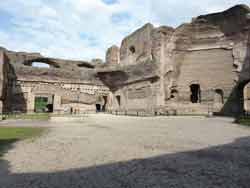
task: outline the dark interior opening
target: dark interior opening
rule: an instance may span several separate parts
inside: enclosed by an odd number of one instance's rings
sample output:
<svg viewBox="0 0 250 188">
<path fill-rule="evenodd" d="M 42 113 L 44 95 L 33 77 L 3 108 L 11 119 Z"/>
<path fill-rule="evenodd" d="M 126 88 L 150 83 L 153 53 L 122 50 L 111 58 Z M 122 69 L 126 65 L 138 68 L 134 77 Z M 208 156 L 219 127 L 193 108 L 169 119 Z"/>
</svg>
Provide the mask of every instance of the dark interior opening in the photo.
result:
<svg viewBox="0 0 250 188">
<path fill-rule="evenodd" d="M 129 49 L 132 54 L 134 54 L 136 51 L 134 46 L 131 46 Z"/>
<path fill-rule="evenodd" d="M 47 112 L 49 113 L 53 113 L 53 104 L 49 104 L 45 107 L 47 107 Z"/>
<path fill-rule="evenodd" d="M 120 96 L 116 96 L 117 102 L 120 107 L 121 105 L 121 97 Z"/>
<path fill-rule="evenodd" d="M 190 99 L 192 103 L 200 103 L 201 101 L 201 96 L 200 85 L 198 84 L 193 84 L 190 86 L 191 94 Z"/>
<path fill-rule="evenodd" d="M 171 89 L 171 94 L 170 98 L 172 99 L 176 99 L 178 96 L 178 91 L 174 89 L 172 91 Z"/>
<path fill-rule="evenodd" d="M 87 68 L 91 69 L 94 69 L 94 65 L 90 65 L 92 64 L 86 62 L 86 63 L 83 62 L 76 65 L 79 67 Z"/>
<path fill-rule="evenodd" d="M 96 112 L 101 112 L 101 105 L 100 104 L 96 104 Z"/>
</svg>

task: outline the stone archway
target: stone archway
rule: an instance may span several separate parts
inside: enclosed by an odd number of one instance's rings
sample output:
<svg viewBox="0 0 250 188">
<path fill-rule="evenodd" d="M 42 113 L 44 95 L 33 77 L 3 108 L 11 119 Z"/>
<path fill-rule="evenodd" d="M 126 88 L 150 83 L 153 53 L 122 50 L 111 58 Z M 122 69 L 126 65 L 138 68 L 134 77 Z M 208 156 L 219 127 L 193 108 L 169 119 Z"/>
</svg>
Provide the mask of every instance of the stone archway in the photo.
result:
<svg viewBox="0 0 250 188">
<path fill-rule="evenodd" d="M 222 89 L 215 89 L 214 94 L 215 92 L 214 97 L 214 103 L 217 104 L 223 104 L 224 102 L 224 93 Z"/>
</svg>

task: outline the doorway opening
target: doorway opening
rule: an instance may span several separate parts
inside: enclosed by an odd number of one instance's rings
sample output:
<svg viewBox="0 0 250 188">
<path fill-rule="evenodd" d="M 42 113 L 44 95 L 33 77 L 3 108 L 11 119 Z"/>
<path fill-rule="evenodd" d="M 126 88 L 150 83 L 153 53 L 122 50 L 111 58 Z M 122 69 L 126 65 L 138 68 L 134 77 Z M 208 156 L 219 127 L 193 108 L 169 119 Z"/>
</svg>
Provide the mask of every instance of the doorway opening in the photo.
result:
<svg viewBox="0 0 250 188">
<path fill-rule="evenodd" d="M 96 104 L 96 112 L 101 112 L 101 104 Z"/>
<path fill-rule="evenodd" d="M 33 110 L 37 113 L 53 113 L 53 95 L 48 95 L 44 96 L 36 96 L 35 99 L 35 105 L 34 109 L 36 110 Z"/>
<path fill-rule="evenodd" d="M 193 103 L 200 103 L 201 101 L 201 94 L 200 85 L 198 84 L 192 84 L 190 87 L 191 92 L 190 101 Z"/>
</svg>

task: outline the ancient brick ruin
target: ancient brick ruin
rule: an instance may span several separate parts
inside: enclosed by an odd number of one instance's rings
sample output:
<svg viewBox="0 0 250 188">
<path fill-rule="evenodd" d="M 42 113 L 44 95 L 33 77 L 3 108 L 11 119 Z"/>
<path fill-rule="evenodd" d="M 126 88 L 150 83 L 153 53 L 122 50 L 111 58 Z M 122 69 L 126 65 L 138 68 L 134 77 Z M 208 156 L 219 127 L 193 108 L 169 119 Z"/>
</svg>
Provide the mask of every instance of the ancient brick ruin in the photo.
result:
<svg viewBox="0 0 250 188">
<path fill-rule="evenodd" d="M 250 110 L 249 100 L 250 94 L 248 84 L 250 80 L 250 8 L 244 5 L 238 5 L 223 12 L 200 16 L 193 19 L 191 23 L 184 24 L 175 29 L 167 26 L 155 27 L 151 24 L 147 24 L 122 40 L 121 47 L 113 46 L 107 50 L 105 64 L 97 59 L 91 62 L 63 60 L 44 57 L 39 54 L 8 51 L 4 48 L 0 49 L 1 74 L 0 78 L 1 84 L 1 112 L 18 112 L 33 113 L 39 111 L 36 107 L 37 99 L 44 100 L 47 105 L 45 111 L 57 113 L 78 113 L 100 111 L 131 115 L 180 114 L 204 114 L 208 111 L 224 115 L 235 115 Z M 34 63 L 44 63 L 50 66 L 46 68 L 33 66 Z"/>
</svg>

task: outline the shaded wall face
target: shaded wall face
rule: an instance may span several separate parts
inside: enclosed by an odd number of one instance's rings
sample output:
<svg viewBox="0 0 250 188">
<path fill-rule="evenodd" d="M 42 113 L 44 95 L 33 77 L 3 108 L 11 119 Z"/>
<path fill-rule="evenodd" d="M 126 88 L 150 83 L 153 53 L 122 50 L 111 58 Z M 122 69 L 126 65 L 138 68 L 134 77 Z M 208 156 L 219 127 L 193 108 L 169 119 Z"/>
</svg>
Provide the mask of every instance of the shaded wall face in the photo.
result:
<svg viewBox="0 0 250 188">
<path fill-rule="evenodd" d="M 165 78 L 166 104 L 171 103 L 171 90 L 178 91 L 178 100 L 176 100 L 176 104 L 181 104 L 190 105 L 190 112 L 194 107 L 201 111 L 203 107 L 209 108 L 212 107 L 214 111 L 229 115 L 240 113 L 242 106 L 239 101 L 241 96 L 239 86 L 243 80 L 249 80 L 249 75 L 243 73 L 250 69 L 247 69 L 246 63 L 249 59 L 249 44 L 249 33 L 246 29 L 244 24 L 237 28 L 237 32 L 231 32 L 231 29 L 237 25 L 232 17 L 225 16 L 224 13 L 215 14 L 221 18 L 219 19 L 213 19 L 215 15 L 210 15 L 194 20 L 191 24 L 186 24 L 176 29 L 170 41 L 173 45 L 173 48 L 168 52 L 172 55 L 171 60 L 174 65 L 173 73 L 168 73 Z M 198 84 L 201 89 L 201 102 L 194 106 L 191 102 L 191 92 L 190 85 L 192 84 Z M 232 12 L 228 15 L 234 15 L 234 12 L 239 10 L 231 10 Z M 247 17 L 241 16 L 244 23 Z"/>
<path fill-rule="evenodd" d="M 1 113 L 5 113 L 10 111 L 10 109 L 12 101 L 12 90 L 11 92 L 13 82 L 15 82 L 16 78 L 15 70 L 14 69 L 10 63 L 9 58 L 6 56 L 5 51 L 0 51 L 0 91 L 1 109 Z M 20 98 L 23 99 L 23 95 L 20 95 Z"/>
<path fill-rule="evenodd" d="M 199 84 L 201 89 L 201 97 L 203 101 L 213 100 L 212 96 L 208 96 L 208 92 L 212 90 L 218 89 L 222 89 L 226 95 L 231 91 L 235 84 L 234 80 L 237 76 L 233 70 L 233 63 L 232 50 L 214 49 L 211 50 L 204 50 L 188 52 L 185 56 L 184 60 L 180 69 L 180 74 L 178 82 L 179 89 L 179 93 L 182 93 L 187 96 L 182 96 L 181 99 L 185 101 L 189 101 L 190 86 L 192 83 Z"/>
<path fill-rule="evenodd" d="M 139 112 L 143 111 L 149 113 L 150 113 L 156 108 L 158 104 L 157 104 L 159 96 L 158 97 L 159 91 L 158 93 L 160 85 L 159 81 L 156 82 L 146 81 L 136 83 L 127 85 L 113 93 L 113 98 L 112 109 L 115 110 L 123 111 L 129 113 L 133 113 L 139 111 Z M 120 101 L 117 100 L 120 98 Z"/>
<path fill-rule="evenodd" d="M 187 52 L 184 56 L 184 59 L 180 67 L 180 73 L 178 79 L 178 94 L 179 92 L 178 101 L 180 103 L 185 103 L 186 105 L 190 105 L 190 112 L 192 112 L 192 107 L 194 111 L 211 111 L 229 115 L 229 113 L 233 115 L 239 113 L 240 109 L 239 104 L 237 100 L 239 97 L 235 88 L 237 84 L 237 74 L 236 70 L 234 66 L 234 60 L 233 56 L 232 49 L 204 49 L 200 50 Z M 194 106 L 191 100 L 192 93 L 190 86 L 193 84 L 198 84 L 200 87 L 200 98 L 199 102 Z"/>
</svg>

